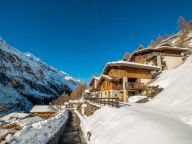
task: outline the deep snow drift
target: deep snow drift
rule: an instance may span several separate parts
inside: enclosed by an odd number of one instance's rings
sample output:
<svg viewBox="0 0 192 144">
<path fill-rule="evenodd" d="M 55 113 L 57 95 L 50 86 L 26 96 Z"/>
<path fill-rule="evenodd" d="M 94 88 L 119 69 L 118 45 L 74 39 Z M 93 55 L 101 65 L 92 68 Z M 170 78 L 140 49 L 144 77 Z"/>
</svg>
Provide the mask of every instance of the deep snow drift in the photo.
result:
<svg viewBox="0 0 192 144">
<path fill-rule="evenodd" d="M 148 103 L 144 104 L 131 104 L 131 106 L 127 105 L 118 109 L 107 107 L 103 107 L 95 112 L 93 116 L 85 118 L 83 123 L 82 123 L 85 133 L 89 131 L 92 133 L 91 137 L 90 142 L 94 144 L 191 144 L 192 142 L 192 94 L 191 90 L 192 86 L 192 57 L 189 57 L 187 61 L 183 64 L 174 70 L 164 72 L 157 81 L 151 84 L 154 85 L 159 85 L 165 88 L 163 92 L 156 96 L 153 100 Z"/>
<path fill-rule="evenodd" d="M 172 111 L 183 112 L 192 112 L 192 109 L 189 108 L 192 107 L 192 62 L 192 56 L 190 56 L 184 64 L 173 70 L 166 71 L 162 74 L 161 74 L 160 78 L 155 81 L 152 85 L 158 85 L 165 88 L 162 92 L 151 101 L 149 105 L 159 105 L 160 107 L 164 107 L 172 109 Z"/>
</svg>

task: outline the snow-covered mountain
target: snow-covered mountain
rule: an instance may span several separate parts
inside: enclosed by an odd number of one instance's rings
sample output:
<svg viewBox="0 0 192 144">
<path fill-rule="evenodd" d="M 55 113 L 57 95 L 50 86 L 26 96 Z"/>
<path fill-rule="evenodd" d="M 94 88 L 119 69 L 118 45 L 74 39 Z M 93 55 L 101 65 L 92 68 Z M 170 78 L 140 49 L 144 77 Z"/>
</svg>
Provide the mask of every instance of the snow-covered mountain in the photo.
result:
<svg viewBox="0 0 192 144">
<path fill-rule="evenodd" d="M 64 72 L 58 70 L 50 66 L 31 54 L 32 53 L 23 53 L 16 49 L 11 46 L 7 43 L 0 37 L 0 103 L 1 109 L 0 113 L 6 109 L 11 109 L 15 111 L 20 110 L 28 111 L 34 104 L 38 104 L 47 103 L 51 100 L 57 97 L 65 92 L 65 93 L 69 93 L 76 87 L 77 87 L 80 81 L 73 78 Z M 2 109 L 2 104 L 6 108 Z"/>
</svg>

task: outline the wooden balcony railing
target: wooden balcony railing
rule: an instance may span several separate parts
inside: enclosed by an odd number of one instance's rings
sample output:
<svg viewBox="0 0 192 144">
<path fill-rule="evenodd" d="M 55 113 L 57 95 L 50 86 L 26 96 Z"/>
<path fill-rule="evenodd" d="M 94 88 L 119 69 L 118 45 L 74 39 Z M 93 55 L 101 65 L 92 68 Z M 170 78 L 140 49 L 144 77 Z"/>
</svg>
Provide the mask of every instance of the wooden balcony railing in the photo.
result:
<svg viewBox="0 0 192 144">
<path fill-rule="evenodd" d="M 157 56 L 161 54 L 158 52 L 154 52 L 147 54 L 147 55 L 146 59 L 149 60 L 152 58 Z"/>
<path fill-rule="evenodd" d="M 125 84 L 125 88 L 128 90 L 138 89 L 142 89 L 144 85 L 142 83 L 132 82 L 128 82 L 126 83 Z M 123 84 L 121 84 L 117 86 L 117 90 L 123 90 Z"/>
<path fill-rule="evenodd" d="M 119 98 L 115 98 L 110 97 L 106 98 L 92 98 L 86 99 L 93 103 L 101 105 L 105 105 L 103 106 L 108 105 L 114 107 L 120 108 L 119 107 Z"/>
</svg>

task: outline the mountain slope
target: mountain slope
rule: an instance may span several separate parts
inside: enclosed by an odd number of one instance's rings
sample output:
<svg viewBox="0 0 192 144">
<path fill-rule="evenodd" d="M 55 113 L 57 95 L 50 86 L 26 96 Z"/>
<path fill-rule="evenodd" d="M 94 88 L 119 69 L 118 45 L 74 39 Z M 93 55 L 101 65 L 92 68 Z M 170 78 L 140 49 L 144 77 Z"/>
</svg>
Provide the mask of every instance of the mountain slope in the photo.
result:
<svg viewBox="0 0 192 144">
<path fill-rule="evenodd" d="M 35 104 L 41 104 L 46 103 L 62 94 L 63 92 L 70 93 L 81 81 L 74 79 L 67 74 L 52 67 L 42 61 L 38 58 L 29 53 L 23 53 L 16 49 L 11 46 L 7 43 L 1 38 L 0 39 L 0 96 L 0 105 L 11 107 L 15 110 L 22 110 L 27 111 Z"/>
<path fill-rule="evenodd" d="M 158 47 L 162 45 L 166 45 L 167 44 L 173 46 L 179 47 L 192 48 L 192 28 L 185 30 L 181 30 L 177 33 L 167 38 L 160 42 L 157 46 Z"/>
</svg>

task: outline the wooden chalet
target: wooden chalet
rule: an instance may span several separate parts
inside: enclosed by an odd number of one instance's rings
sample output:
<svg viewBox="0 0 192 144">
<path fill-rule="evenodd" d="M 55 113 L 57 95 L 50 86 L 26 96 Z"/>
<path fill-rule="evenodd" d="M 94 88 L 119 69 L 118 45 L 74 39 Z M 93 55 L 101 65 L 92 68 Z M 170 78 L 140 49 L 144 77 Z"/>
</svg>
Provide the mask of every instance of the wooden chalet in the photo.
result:
<svg viewBox="0 0 192 144">
<path fill-rule="evenodd" d="M 112 77 L 107 75 L 101 74 L 100 78 L 97 85 L 97 89 L 101 90 L 100 91 L 99 95 L 100 95 L 101 98 L 108 97 L 118 97 L 117 87 L 118 81 L 119 83 L 119 78 Z"/>
<path fill-rule="evenodd" d="M 89 85 L 89 91 L 92 97 L 93 96 L 94 96 L 98 94 L 97 92 L 98 92 L 97 88 L 97 84 L 99 80 L 99 77 L 93 77 L 90 82 Z"/>
<path fill-rule="evenodd" d="M 120 101 L 124 102 L 127 101 L 128 96 L 132 96 L 138 94 L 141 90 L 144 84 L 148 82 L 151 78 L 152 80 L 152 74 L 151 76 L 152 71 L 158 71 L 160 68 L 156 66 L 150 66 L 145 64 L 141 64 L 132 62 L 124 61 L 116 61 L 118 62 L 113 62 L 107 63 L 103 71 L 97 84 L 97 89 L 100 91 L 99 96 L 103 98 L 104 97 L 118 97 Z"/>
<path fill-rule="evenodd" d="M 38 116 L 42 118 L 47 119 L 50 117 L 54 116 L 59 110 L 61 106 L 51 105 L 37 105 L 33 107 L 30 112 L 33 116 Z"/>
<path fill-rule="evenodd" d="M 133 62 L 135 62 L 143 64 L 147 64 L 157 66 L 159 66 L 161 71 L 164 70 L 173 69 L 177 67 L 181 64 L 182 64 L 184 59 L 185 59 L 185 53 L 190 49 L 186 48 L 174 47 L 168 44 L 163 44 L 165 45 L 160 45 L 159 47 L 155 48 L 148 48 L 135 51 L 131 56 L 130 56 L 128 61 Z"/>
</svg>

